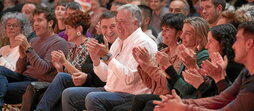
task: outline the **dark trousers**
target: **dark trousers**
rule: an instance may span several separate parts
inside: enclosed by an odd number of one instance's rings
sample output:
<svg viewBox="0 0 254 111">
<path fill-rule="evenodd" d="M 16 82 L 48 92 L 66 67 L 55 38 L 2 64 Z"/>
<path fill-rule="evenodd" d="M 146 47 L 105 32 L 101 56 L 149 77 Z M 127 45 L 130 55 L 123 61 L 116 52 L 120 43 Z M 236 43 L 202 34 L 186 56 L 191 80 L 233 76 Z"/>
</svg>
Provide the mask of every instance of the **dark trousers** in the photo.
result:
<svg viewBox="0 0 254 111">
<path fill-rule="evenodd" d="M 22 99 L 22 95 L 23 95 L 25 91 L 27 86 L 32 82 L 30 81 L 36 81 L 36 79 L 31 78 L 31 77 L 20 74 L 2 66 L 0 66 L 0 107 L 2 107 L 4 103 L 11 104 L 17 104 L 21 103 Z"/>
<path fill-rule="evenodd" d="M 145 94 L 141 94 L 139 95 L 135 95 L 134 99 L 133 100 L 133 101 L 122 104 L 114 107 L 112 111 L 153 111 L 155 105 L 151 102 L 154 100 L 162 100 L 159 97 L 159 95 Z"/>
</svg>

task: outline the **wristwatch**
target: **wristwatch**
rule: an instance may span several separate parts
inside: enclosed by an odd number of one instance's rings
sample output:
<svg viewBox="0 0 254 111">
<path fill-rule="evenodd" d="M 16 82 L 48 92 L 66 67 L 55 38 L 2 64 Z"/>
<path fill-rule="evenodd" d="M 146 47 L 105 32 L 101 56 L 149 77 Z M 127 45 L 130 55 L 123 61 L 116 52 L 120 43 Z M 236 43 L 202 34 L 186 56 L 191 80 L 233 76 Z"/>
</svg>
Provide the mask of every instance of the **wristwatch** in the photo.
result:
<svg viewBox="0 0 254 111">
<path fill-rule="evenodd" d="M 28 47 L 26 51 L 24 52 L 26 53 L 30 53 L 34 50 L 33 49 L 32 47 Z"/>
<path fill-rule="evenodd" d="M 107 54 L 106 55 L 102 57 L 102 59 L 104 62 L 109 60 L 109 58 L 113 55 L 109 53 Z"/>
</svg>

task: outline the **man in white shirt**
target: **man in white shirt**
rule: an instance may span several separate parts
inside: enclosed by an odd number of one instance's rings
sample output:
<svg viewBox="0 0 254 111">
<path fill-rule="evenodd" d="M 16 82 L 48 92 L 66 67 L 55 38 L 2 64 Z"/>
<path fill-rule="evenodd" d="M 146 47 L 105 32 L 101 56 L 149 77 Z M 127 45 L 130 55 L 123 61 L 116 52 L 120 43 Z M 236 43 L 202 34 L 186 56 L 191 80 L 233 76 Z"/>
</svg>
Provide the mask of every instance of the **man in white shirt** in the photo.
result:
<svg viewBox="0 0 254 111">
<path fill-rule="evenodd" d="M 62 101 L 63 105 L 63 110 L 83 110 L 77 108 L 75 104 L 85 104 L 88 111 L 102 111 L 111 110 L 115 106 L 121 104 L 130 99 L 133 95 L 137 94 L 150 93 L 150 89 L 147 88 L 143 83 L 138 73 L 137 68 L 138 64 L 132 55 L 132 49 L 135 47 L 144 47 L 148 50 L 151 55 L 157 51 L 157 47 L 156 43 L 143 32 L 140 27 L 142 21 L 141 14 L 141 10 L 135 5 L 128 4 L 122 6 L 118 8 L 118 13 L 116 17 L 118 33 L 119 36 L 112 45 L 110 51 L 108 51 L 105 45 L 100 44 L 95 40 L 91 40 L 87 46 L 88 50 L 93 61 L 94 69 L 95 72 L 101 80 L 107 82 L 104 88 L 87 88 L 89 87 L 78 88 L 81 90 L 75 92 L 70 89 L 64 91 L 62 96 L 64 97 Z M 103 59 L 100 62 L 100 56 Z M 78 98 L 78 101 L 72 101 Z"/>
</svg>

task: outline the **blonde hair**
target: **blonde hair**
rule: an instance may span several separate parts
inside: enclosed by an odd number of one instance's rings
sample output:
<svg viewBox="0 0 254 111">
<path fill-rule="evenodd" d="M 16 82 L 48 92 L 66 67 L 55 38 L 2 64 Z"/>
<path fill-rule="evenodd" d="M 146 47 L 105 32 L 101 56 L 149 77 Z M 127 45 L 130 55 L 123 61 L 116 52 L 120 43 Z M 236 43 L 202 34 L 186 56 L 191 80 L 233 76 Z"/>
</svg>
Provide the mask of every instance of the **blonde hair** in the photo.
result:
<svg viewBox="0 0 254 111">
<path fill-rule="evenodd" d="M 204 49 L 208 41 L 207 38 L 208 33 L 209 29 L 209 25 L 203 18 L 199 17 L 191 17 L 186 19 L 185 18 L 184 23 L 190 24 L 193 29 L 195 33 L 196 39 L 196 45 L 197 51 Z"/>
</svg>

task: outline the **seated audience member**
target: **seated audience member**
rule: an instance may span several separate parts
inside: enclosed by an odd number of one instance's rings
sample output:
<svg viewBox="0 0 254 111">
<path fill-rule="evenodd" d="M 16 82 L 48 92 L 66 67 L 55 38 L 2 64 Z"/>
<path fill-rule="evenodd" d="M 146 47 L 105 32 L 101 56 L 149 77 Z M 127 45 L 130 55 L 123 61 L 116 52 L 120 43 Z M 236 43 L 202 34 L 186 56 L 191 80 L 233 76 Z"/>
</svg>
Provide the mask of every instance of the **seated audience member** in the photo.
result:
<svg viewBox="0 0 254 111">
<path fill-rule="evenodd" d="M 153 33 L 156 37 L 161 30 L 160 25 L 161 21 L 161 17 L 165 15 L 167 12 L 168 14 L 168 10 L 167 6 L 166 8 L 164 3 L 163 0 L 149 0 L 148 5 L 152 10 L 152 16 L 150 24 L 151 29 L 152 27 Z"/>
<path fill-rule="evenodd" d="M 52 81 L 56 74 L 56 71 L 52 63 L 50 53 L 55 50 L 62 50 L 66 54 L 68 49 L 66 41 L 60 38 L 53 32 L 53 28 L 56 22 L 55 16 L 53 12 L 47 8 L 37 8 L 34 14 L 34 21 L 33 26 L 35 30 L 37 37 L 31 40 L 31 45 L 28 41 L 24 34 L 20 34 L 14 38 L 19 44 L 19 52 L 20 56 L 17 62 L 16 67 L 16 72 L 10 70 L 4 67 L 0 67 L 0 80 L 1 78 L 0 85 L 0 107 L 2 107 L 3 103 L 15 104 L 20 103 L 22 99 L 22 95 L 23 95 L 28 84 L 32 81 L 45 81 L 49 82 Z"/>
<path fill-rule="evenodd" d="M 216 26 L 217 23 L 221 15 L 221 14 L 225 9 L 226 5 L 226 1 L 224 0 L 201 0 L 200 5 L 202 10 L 201 12 L 201 16 L 209 23 L 210 27 Z"/>
<path fill-rule="evenodd" d="M 27 16 L 30 22 L 30 24 L 33 24 L 33 14 L 36 8 L 36 5 L 33 3 L 27 2 L 29 3 L 24 3 L 23 7 L 22 8 L 21 12 Z M 30 42 L 31 39 L 37 36 L 35 32 L 34 33 L 34 29 L 33 32 L 32 32 L 27 36 L 26 36 L 28 41 Z"/>
<path fill-rule="evenodd" d="M 208 34 L 208 42 L 206 46 L 208 50 L 211 60 L 212 61 L 206 60 L 203 62 L 201 71 L 193 70 L 193 69 L 185 71 L 183 75 L 184 75 L 185 82 L 186 81 L 191 84 L 198 90 L 199 90 L 199 93 L 198 93 L 200 97 L 205 97 L 205 94 L 209 94 L 211 92 L 215 94 L 213 95 L 216 95 L 224 90 L 231 85 L 231 81 L 229 81 L 229 78 L 231 78 L 233 82 L 236 76 L 237 77 L 240 72 L 243 68 L 243 66 L 239 64 L 234 62 L 233 57 L 234 59 L 234 52 L 232 48 L 232 46 L 236 40 L 235 36 L 237 31 L 233 25 L 229 24 L 223 24 L 211 28 Z M 217 87 L 214 87 L 214 80 L 215 82 Z M 228 75 L 226 74 L 231 74 L 232 76 Z M 224 57 L 224 60 L 221 58 Z"/>
<path fill-rule="evenodd" d="M 89 32 L 94 35 L 98 35 L 96 32 L 96 26 L 98 23 L 100 19 L 100 17 L 103 13 L 103 12 L 107 11 L 107 9 L 103 7 L 101 7 L 101 3 L 100 0 L 92 0 L 91 3 L 91 7 L 89 11 L 89 13 L 91 17 L 91 24 L 89 28 Z"/>
<path fill-rule="evenodd" d="M 3 9 L 0 13 L 0 19 L 2 16 L 3 15 L 6 13 L 11 12 L 21 12 L 21 11 L 23 4 L 18 2 L 17 0 L 1 0 L 3 3 Z"/>
<path fill-rule="evenodd" d="M 69 52 L 66 60 L 62 52 L 56 51 L 52 53 L 53 60 L 57 61 L 57 66 L 65 66 L 65 72 L 59 72 L 44 94 L 35 111 L 48 111 L 56 108 L 59 102 L 61 102 L 61 95 L 64 89 L 71 87 L 77 86 L 92 87 L 103 87 L 105 84 L 94 74 L 92 62 L 88 54 L 86 45 L 89 40 L 84 34 L 86 33 L 89 27 L 90 23 L 90 16 L 86 13 L 77 10 L 73 14 L 68 16 L 65 21 L 66 27 L 66 33 L 68 36 L 68 41 L 72 42 L 76 45 Z M 117 37 L 115 17 L 117 15 L 113 12 L 106 12 L 102 14 L 100 22 L 102 34 L 103 34 L 105 38 L 109 43 L 113 43 Z M 81 73 L 82 70 L 85 73 Z"/>
<path fill-rule="evenodd" d="M 78 10 L 83 11 L 83 10 L 80 4 L 76 2 L 72 1 L 74 2 L 68 2 L 65 7 L 66 8 L 64 18 L 62 20 L 66 19 L 68 16 L 72 15 L 74 11 Z M 66 35 L 64 29 L 62 32 L 61 30 L 58 34 L 58 35 L 66 40 L 68 40 L 68 38 L 67 33 Z M 60 2 L 62 4 L 60 5 L 59 3 L 60 7 L 64 8 L 61 6 L 63 5 L 65 5 Z M 58 16 L 59 18 L 58 19 L 57 19 L 60 23 L 59 19 L 60 21 L 59 17 L 60 19 L 62 17 Z M 61 24 L 64 25 L 64 23 Z"/>
<path fill-rule="evenodd" d="M 199 17 L 194 17 L 192 18 L 188 18 L 184 20 L 183 31 L 181 36 L 182 42 L 183 45 L 178 46 L 177 54 L 180 59 L 181 59 L 182 63 L 177 73 L 173 65 L 168 62 L 163 64 L 161 68 L 165 71 L 168 77 L 167 76 L 167 81 L 168 89 L 169 91 L 173 89 L 177 90 L 179 94 L 180 94 L 182 98 L 198 98 L 197 90 L 190 84 L 185 81 L 184 80 L 182 73 L 185 70 L 191 68 L 197 68 L 201 66 L 202 61 L 208 59 L 208 54 L 207 50 L 204 49 L 207 42 L 207 34 L 209 27 L 207 22 L 203 19 Z M 140 95 L 136 95 L 133 102 L 131 109 L 132 110 L 152 110 L 154 107 L 151 100 L 156 100 L 160 99 L 158 95 Z M 160 79 L 159 79 L 153 83 L 158 85 L 163 86 L 165 82 L 162 81 L 166 78 L 160 75 Z M 152 99 L 147 99 L 147 97 L 146 96 L 150 97 Z"/>
<path fill-rule="evenodd" d="M 4 6 L 3 11 L 9 8 L 11 8 L 15 6 L 16 4 L 16 0 L 3 0 L 3 2 Z"/>
<path fill-rule="evenodd" d="M 65 2 L 58 2 L 55 6 L 55 11 L 54 12 L 56 16 L 57 22 L 57 24 L 55 28 L 54 29 L 55 32 L 57 33 L 61 32 L 65 30 L 65 22 L 64 24 L 65 17 L 66 7 L 67 3 Z"/>
<path fill-rule="evenodd" d="M 167 68 L 165 71 L 170 76 L 168 80 L 169 84 L 172 87 L 169 89 L 176 89 L 183 98 L 195 98 L 197 97 L 195 89 L 191 84 L 186 83 L 183 78 L 182 76 L 182 72 L 187 69 L 196 68 L 198 69 L 201 65 L 204 60 L 208 59 L 208 53 L 206 49 L 205 51 L 205 46 L 207 43 L 207 35 L 209 27 L 208 23 L 203 19 L 199 17 L 192 17 L 184 20 L 183 31 L 183 32 L 181 36 L 182 44 L 178 46 L 177 53 L 180 57 L 182 61 L 182 63 L 177 73 L 176 72 L 176 71 L 171 64 L 165 64 L 164 67 Z"/>
<path fill-rule="evenodd" d="M 185 15 L 186 16 L 188 16 L 190 12 L 190 7 L 188 3 L 189 2 L 187 2 L 184 0 L 172 0 L 170 3 L 170 5 L 168 11 L 170 13 L 181 13 Z"/>
<path fill-rule="evenodd" d="M 110 8 L 111 11 L 113 11 L 117 12 L 117 8 L 123 5 L 125 5 L 125 3 L 119 2 L 115 0 L 112 2 L 112 4 Z"/>
<path fill-rule="evenodd" d="M 160 68 L 161 67 L 168 62 L 169 62 L 173 65 L 176 70 L 179 70 L 181 62 L 179 57 L 178 57 L 176 51 L 177 47 L 177 43 L 182 33 L 183 22 L 186 17 L 182 14 L 165 14 L 162 19 L 161 25 L 162 31 L 161 31 L 163 38 L 163 43 L 167 45 L 169 47 L 162 49 L 159 53 L 158 51 L 156 55 L 157 59 L 157 63 L 161 66 L 159 67 L 158 68 L 158 64 L 154 63 L 150 57 L 146 49 L 140 48 L 134 48 L 133 51 L 133 55 L 137 62 L 139 63 L 138 70 L 142 80 L 147 86 L 149 88 L 152 90 L 152 94 L 160 95 L 163 94 L 168 94 L 169 92 L 167 85 L 166 75 L 164 71 Z M 129 110 L 132 104 L 132 99 L 130 102 L 114 107 L 113 111 L 118 111 Z M 135 103 L 138 104 L 142 104 L 149 100 L 153 100 L 153 95 L 149 94 L 143 94 L 146 95 L 146 96 L 142 102 Z M 137 110 L 143 110 L 141 109 L 134 109 Z M 161 82 L 158 85 L 157 82 Z"/>
<path fill-rule="evenodd" d="M 22 8 L 21 12 L 26 15 L 29 19 L 30 23 L 33 23 L 33 14 L 36 8 L 36 5 L 32 3 L 25 3 Z"/>
<path fill-rule="evenodd" d="M 115 106 L 129 100 L 134 94 L 151 93 L 150 89 L 143 84 L 141 79 L 138 73 L 137 68 L 138 64 L 130 53 L 134 47 L 146 47 L 150 55 L 157 51 L 157 46 L 155 42 L 151 39 L 141 30 L 140 26 L 142 21 L 141 14 L 141 10 L 135 5 L 128 4 L 122 6 L 118 8 L 118 12 L 116 18 L 117 28 L 119 36 L 112 45 L 109 52 L 103 44 L 99 44 L 96 40 L 90 40 L 87 47 L 90 55 L 93 61 L 94 69 L 95 72 L 101 80 L 107 82 L 103 89 L 103 87 L 74 87 L 65 89 L 62 95 L 63 110 L 69 111 L 72 110 L 82 110 L 86 108 L 87 110 L 92 111 L 98 110 L 102 111 L 107 110 L 111 110 Z M 102 57 L 103 61 L 100 61 L 100 57 Z"/>
<path fill-rule="evenodd" d="M 227 66 L 225 70 L 227 75 L 221 76 L 219 76 L 223 78 L 217 79 L 219 78 L 215 79 L 212 75 L 208 73 L 210 77 L 211 77 L 216 81 L 218 82 L 221 80 L 226 79 L 225 76 L 233 83 L 244 66 L 239 64 L 234 61 L 235 52 L 234 51 L 232 48 L 232 46 L 236 40 L 235 36 L 237 32 L 237 31 L 232 25 L 226 24 L 228 25 L 220 25 L 210 29 L 210 31 L 208 34 L 208 40 L 209 38 L 212 43 L 211 43 L 208 41 L 207 47 L 209 54 L 214 55 L 211 53 L 215 52 L 219 52 L 222 57 L 227 57 Z M 213 51 L 209 52 L 209 50 L 211 47 Z M 215 47 L 219 48 L 217 49 L 217 51 Z"/>
<path fill-rule="evenodd" d="M 1 36 L 9 40 L 9 45 L 8 45 L 1 47 L 0 52 L 0 66 L 3 66 L 10 69 L 10 70 L 15 71 L 16 69 L 16 64 L 19 57 L 19 47 L 20 43 L 14 39 L 20 34 L 22 34 L 27 37 L 32 31 L 32 27 L 30 23 L 30 22 L 26 16 L 26 15 L 19 13 L 14 13 L 8 12 L 10 13 L 6 13 L 2 18 L 1 23 Z"/>
<path fill-rule="evenodd" d="M 183 99 L 183 100 L 177 95 L 175 91 L 172 91 L 172 95 L 162 96 L 162 101 L 155 101 L 154 103 L 159 105 L 153 110 L 156 111 L 211 111 L 217 110 L 234 111 L 250 111 L 254 110 L 254 105 L 253 107 L 254 101 L 253 102 L 254 96 L 254 89 L 253 91 L 254 79 L 253 75 L 254 71 L 253 69 L 254 65 L 253 63 L 254 45 L 254 21 L 250 21 L 242 24 L 238 27 L 238 31 L 236 36 L 236 40 L 232 47 L 235 52 L 234 62 L 235 61 L 243 65 L 247 68 L 242 70 L 238 77 L 232 85 L 218 95 L 216 96 L 204 98 L 196 99 Z"/>
<path fill-rule="evenodd" d="M 240 15 L 240 16 L 244 16 L 247 17 L 248 21 L 250 21 L 254 20 L 254 5 L 242 5 L 241 7 L 236 10 L 236 13 Z"/>
<path fill-rule="evenodd" d="M 150 28 L 149 30 L 149 25 L 151 20 L 152 14 L 152 9 L 145 5 L 138 5 L 138 6 L 141 10 L 142 17 L 142 21 L 141 28 L 144 33 L 145 33 L 158 44 L 156 37 L 152 34 L 152 30 Z"/>
<path fill-rule="evenodd" d="M 248 21 L 248 18 L 242 15 L 237 14 L 235 11 L 223 11 L 220 18 L 217 23 L 217 25 L 224 24 L 229 24 L 229 23 L 235 26 L 236 28 L 241 24 Z"/>
<path fill-rule="evenodd" d="M 188 3 L 187 3 L 182 0 L 174 0 L 170 2 L 169 7 L 169 13 L 181 13 L 185 15 L 186 16 L 190 15 L 189 14 L 189 10 L 190 11 Z M 160 48 L 162 44 L 163 38 L 161 35 L 161 32 L 160 32 L 157 37 L 157 40 L 159 44 L 158 45 L 159 49 L 162 49 Z"/>
</svg>

